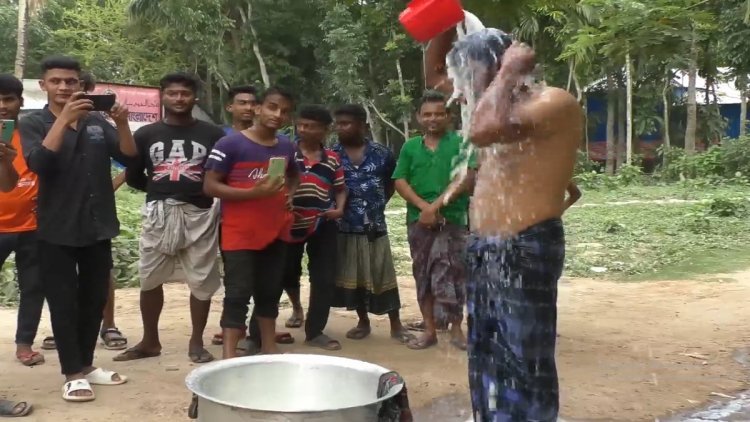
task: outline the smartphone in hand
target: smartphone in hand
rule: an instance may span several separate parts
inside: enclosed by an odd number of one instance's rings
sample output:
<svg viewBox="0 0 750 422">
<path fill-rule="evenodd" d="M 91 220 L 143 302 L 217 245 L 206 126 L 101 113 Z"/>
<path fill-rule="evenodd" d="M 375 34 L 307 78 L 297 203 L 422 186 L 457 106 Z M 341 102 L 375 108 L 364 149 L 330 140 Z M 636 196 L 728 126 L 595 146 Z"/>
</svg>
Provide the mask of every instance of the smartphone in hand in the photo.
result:
<svg viewBox="0 0 750 422">
<path fill-rule="evenodd" d="M 1 120 L 2 128 L 0 135 L 0 142 L 6 144 L 10 144 L 12 140 L 13 135 L 15 128 L 15 120 Z"/>
<path fill-rule="evenodd" d="M 116 99 L 116 95 L 112 94 L 105 94 L 101 95 L 95 94 L 86 94 L 82 96 L 81 95 L 81 99 L 86 99 L 92 101 L 93 105 L 93 111 L 109 112 L 114 106 Z"/>
<path fill-rule="evenodd" d="M 286 159 L 283 157 L 273 157 L 269 159 L 268 172 L 268 178 L 279 178 L 283 179 L 286 171 Z"/>
</svg>

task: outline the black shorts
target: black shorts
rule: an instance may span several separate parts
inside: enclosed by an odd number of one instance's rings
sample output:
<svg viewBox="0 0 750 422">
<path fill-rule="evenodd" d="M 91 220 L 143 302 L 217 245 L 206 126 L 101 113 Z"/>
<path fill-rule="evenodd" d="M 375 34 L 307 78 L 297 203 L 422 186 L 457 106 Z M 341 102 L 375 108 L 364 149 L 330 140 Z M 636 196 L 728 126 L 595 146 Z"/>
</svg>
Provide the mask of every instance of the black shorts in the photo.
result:
<svg viewBox="0 0 750 422">
<path fill-rule="evenodd" d="M 278 240 L 261 250 L 222 251 L 225 272 L 224 281 L 225 290 L 224 307 L 221 320 L 221 327 L 226 328 L 244 329 L 248 312 L 248 304 L 252 298 L 255 305 L 256 316 L 263 318 L 276 318 L 278 314 L 278 307 L 280 298 L 283 291 L 282 282 L 284 272 L 286 249 L 286 244 Z"/>
</svg>

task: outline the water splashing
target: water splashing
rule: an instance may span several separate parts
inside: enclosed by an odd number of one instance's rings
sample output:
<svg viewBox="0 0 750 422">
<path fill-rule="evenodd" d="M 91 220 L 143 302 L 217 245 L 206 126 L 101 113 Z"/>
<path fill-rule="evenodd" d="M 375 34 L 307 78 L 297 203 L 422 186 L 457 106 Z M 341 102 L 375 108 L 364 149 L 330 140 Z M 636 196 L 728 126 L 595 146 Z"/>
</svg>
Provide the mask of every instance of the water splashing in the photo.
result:
<svg viewBox="0 0 750 422">
<path fill-rule="evenodd" d="M 450 53 L 446 57 L 447 74 L 453 83 L 454 90 L 448 102 L 448 106 L 461 99 L 465 100 L 461 104 L 461 119 L 462 123 L 461 132 L 463 140 L 463 152 L 455 164 L 451 177 L 459 182 L 451 186 L 445 197 L 445 204 L 449 201 L 457 188 L 467 178 L 469 159 L 475 152 L 475 148 L 469 138 L 469 131 L 472 115 L 482 91 L 477 90 L 477 69 L 475 64 L 479 63 L 487 69 L 496 69 L 501 59 L 496 52 L 504 50 L 511 42 L 510 37 L 502 31 L 492 28 L 486 28 L 478 18 L 470 12 L 465 11 L 465 20 L 456 27 L 458 39 Z M 496 48 L 486 48 L 493 45 L 494 44 Z"/>
</svg>

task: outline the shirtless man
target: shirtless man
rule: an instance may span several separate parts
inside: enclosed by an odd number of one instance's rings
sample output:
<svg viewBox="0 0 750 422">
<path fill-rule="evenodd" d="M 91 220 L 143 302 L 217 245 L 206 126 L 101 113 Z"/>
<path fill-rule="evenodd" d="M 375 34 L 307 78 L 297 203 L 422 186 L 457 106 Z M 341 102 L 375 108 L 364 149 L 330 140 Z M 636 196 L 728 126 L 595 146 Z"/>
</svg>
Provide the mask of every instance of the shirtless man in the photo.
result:
<svg viewBox="0 0 750 422">
<path fill-rule="evenodd" d="M 469 276 L 467 285 L 468 307 L 470 384 L 475 421 L 557 421 L 559 405 L 558 381 L 555 360 L 557 283 L 563 269 L 565 246 L 561 217 L 566 206 L 565 194 L 573 173 L 577 148 L 582 135 L 582 111 L 575 98 L 564 90 L 528 83 L 528 78 L 535 66 L 535 53 L 527 45 L 512 42 L 508 36 L 497 30 L 489 29 L 471 35 L 452 46 L 455 33 L 448 32 L 433 40 L 427 51 L 427 85 L 449 92 L 453 90 L 444 65 L 446 56 L 451 64 L 472 72 L 473 86 L 459 86 L 464 93 L 473 91 L 478 99 L 469 130 L 469 140 L 480 149 L 480 166 L 471 211 L 472 237 L 469 242 Z"/>
</svg>

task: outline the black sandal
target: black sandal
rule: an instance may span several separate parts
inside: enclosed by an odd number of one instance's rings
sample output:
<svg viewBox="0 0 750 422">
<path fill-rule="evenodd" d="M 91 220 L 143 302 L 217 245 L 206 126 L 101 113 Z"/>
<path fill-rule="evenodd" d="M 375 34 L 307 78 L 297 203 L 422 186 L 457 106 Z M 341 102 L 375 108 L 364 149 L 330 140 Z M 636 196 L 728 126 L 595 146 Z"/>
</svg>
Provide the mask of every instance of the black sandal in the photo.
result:
<svg viewBox="0 0 750 422">
<path fill-rule="evenodd" d="M 43 339 L 41 348 L 44 350 L 56 350 L 56 344 L 55 340 L 53 336 L 48 336 Z"/>
<path fill-rule="evenodd" d="M 31 404 L 25 401 L 17 402 L 6 400 L 0 399 L 0 417 L 22 417 L 26 416 L 31 412 L 32 408 Z"/>
<path fill-rule="evenodd" d="M 103 329 L 100 332 L 100 337 L 105 349 L 114 351 L 123 350 L 127 348 L 127 338 L 123 336 L 117 327 L 113 328 Z"/>
</svg>

